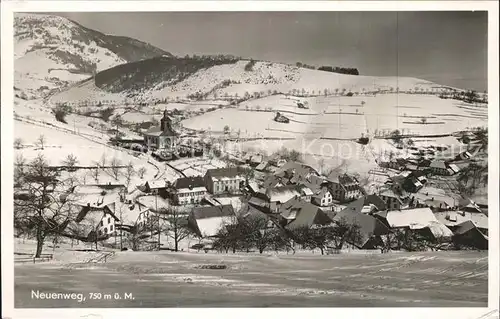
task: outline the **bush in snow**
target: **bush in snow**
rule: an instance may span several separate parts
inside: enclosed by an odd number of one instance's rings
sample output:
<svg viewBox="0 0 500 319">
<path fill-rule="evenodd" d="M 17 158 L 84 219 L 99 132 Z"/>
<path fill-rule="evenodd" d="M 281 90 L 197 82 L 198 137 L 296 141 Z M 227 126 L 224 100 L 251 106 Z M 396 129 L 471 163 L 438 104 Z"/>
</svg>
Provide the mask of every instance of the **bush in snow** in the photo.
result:
<svg viewBox="0 0 500 319">
<path fill-rule="evenodd" d="M 110 117 L 111 117 L 114 111 L 112 108 L 108 108 L 104 109 L 99 112 L 102 119 L 106 122 L 108 122 Z"/>
<path fill-rule="evenodd" d="M 72 111 L 71 110 L 70 106 L 63 104 L 64 105 L 59 105 L 54 108 L 53 110 L 56 120 L 58 121 L 66 124 L 67 123 L 65 118 L 67 114 L 68 114 Z"/>
</svg>

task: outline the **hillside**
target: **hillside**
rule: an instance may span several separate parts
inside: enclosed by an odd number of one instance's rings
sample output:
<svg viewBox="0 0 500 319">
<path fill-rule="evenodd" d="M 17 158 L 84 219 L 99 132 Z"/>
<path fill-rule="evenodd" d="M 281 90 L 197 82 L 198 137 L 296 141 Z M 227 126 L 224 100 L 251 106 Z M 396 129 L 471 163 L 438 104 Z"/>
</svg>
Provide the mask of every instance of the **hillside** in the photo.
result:
<svg viewBox="0 0 500 319">
<path fill-rule="evenodd" d="M 146 43 L 127 37 L 107 35 L 84 27 L 66 18 L 48 15 L 17 13 L 14 18 L 14 31 L 15 87 L 18 95 L 28 98 L 35 98 L 43 96 L 52 90 L 62 88 L 87 78 L 98 72 L 120 64 L 137 61 L 163 55 L 171 56 L 171 54 Z"/>
<path fill-rule="evenodd" d="M 184 58 L 159 57 L 148 60 L 121 65 L 101 72 L 86 82 L 54 95 L 50 100 L 54 103 L 87 104 L 92 105 L 104 100 L 111 104 L 131 102 L 126 100 L 157 101 L 183 99 L 197 95 L 206 99 L 229 98 L 242 97 L 255 94 L 266 95 L 273 93 L 286 93 L 308 95 L 320 95 L 352 92 L 361 94 L 383 90 L 395 90 L 406 91 L 415 89 L 429 91 L 439 89 L 443 87 L 431 82 L 415 78 L 401 77 L 380 77 L 348 75 L 297 67 L 285 64 L 260 61 L 255 63 L 249 71 L 246 67 L 249 60 L 234 60 L 230 58 Z"/>
</svg>

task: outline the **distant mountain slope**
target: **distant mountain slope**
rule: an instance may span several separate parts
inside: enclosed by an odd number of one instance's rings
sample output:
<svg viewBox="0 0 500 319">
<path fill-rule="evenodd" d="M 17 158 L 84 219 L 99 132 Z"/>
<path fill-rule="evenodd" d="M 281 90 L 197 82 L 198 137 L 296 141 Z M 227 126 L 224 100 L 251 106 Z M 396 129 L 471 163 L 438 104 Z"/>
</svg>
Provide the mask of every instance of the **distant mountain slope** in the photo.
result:
<svg viewBox="0 0 500 319">
<path fill-rule="evenodd" d="M 49 15 L 18 13 L 14 19 L 14 26 L 15 86 L 18 90 L 20 95 L 24 94 L 29 98 L 42 96 L 51 90 L 60 88 L 89 77 L 98 72 L 120 64 L 137 61 L 163 55 L 171 57 L 171 54 L 146 43 L 127 37 L 107 35 L 80 25 L 68 19 L 62 17 Z"/>
<path fill-rule="evenodd" d="M 360 94 L 382 90 L 435 90 L 443 86 L 425 80 L 405 77 L 382 77 L 350 75 L 307 69 L 280 63 L 257 61 L 248 69 L 249 61 L 232 58 L 190 58 L 159 57 L 138 62 L 125 64 L 97 73 L 95 77 L 57 94 L 50 99 L 52 103 L 68 102 L 78 105 L 104 103 L 122 103 L 128 100 L 138 100 L 145 101 L 181 99 L 201 97 L 211 99 L 230 97 L 242 97 L 255 94 L 268 95 L 275 92 L 286 93 L 306 93 L 310 95 L 322 95 L 326 92 L 332 94 L 352 91 Z"/>
</svg>

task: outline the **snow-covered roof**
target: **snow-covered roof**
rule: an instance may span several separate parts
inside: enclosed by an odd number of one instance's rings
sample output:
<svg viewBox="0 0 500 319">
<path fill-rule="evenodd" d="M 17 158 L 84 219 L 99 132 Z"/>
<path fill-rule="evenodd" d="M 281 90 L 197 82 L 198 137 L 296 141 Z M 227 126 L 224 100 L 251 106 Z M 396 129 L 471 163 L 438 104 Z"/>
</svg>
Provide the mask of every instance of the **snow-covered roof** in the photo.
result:
<svg viewBox="0 0 500 319">
<path fill-rule="evenodd" d="M 300 193 L 293 187 L 283 186 L 285 187 L 281 187 L 270 189 L 267 193 L 267 195 L 271 203 L 272 202 L 277 202 L 284 203 L 293 198 L 297 196 L 300 196 Z"/>
<path fill-rule="evenodd" d="M 437 238 L 444 237 L 448 238 L 453 236 L 453 232 L 450 229 L 440 222 L 436 221 L 431 221 L 428 226 L 427 226 L 433 235 Z"/>
<path fill-rule="evenodd" d="M 475 212 L 475 213 L 471 212 L 457 211 L 446 211 L 442 212 L 438 212 L 434 213 L 438 221 L 449 227 L 459 226 L 458 225 L 466 221 L 471 221 L 475 226 L 479 228 L 488 229 L 488 216 L 482 213 Z"/>
<path fill-rule="evenodd" d="M 222 227 L 229 225 L 234 224 L 234 218 L 227 216 L 220 217 L 213 217 L 196 220 L 199 231 L 199 234 L 204 237 L 208 237 L 215 236 Z"/>
<path fill-rule="evenodd" d="M 411 209 L 396 211 L 387 211 L 386 219 L 389 225 L 394 228 L 404 227 L 408 227 L 412 229 L 421 229 L 429 226 L 433 222 L 438 222 L 431 209 L 429 208 L 414 208 L 416 209 Z"/>
<path fill-rule="evenodd" d="M 147 183 L 150 189 L 156 189 L 165 188 L 166 186 L 166 181 L 164 180 L 154 180 L 152 181 L 148 181 Z"/>
<path fill-rule="evenodd" d="M 120 203 L 116 205 L 116 209 L 115 213 L 118 218 L 120 218 L 122 223 L 128 225 L 134 225 L 137 221 L 141 213 L 148 211 L 150 209 L 137 203 L 129 204 L 124 203 Z"/>
<path fill-rule="evenodd" d="M 436 168 L 445 169 L 447 168 L 445 162 L 441 160 L 434 160 L 436 161 L 432 161 L 430 165 L 431 168 Z"/>
<path fill-rule="evenodd" d="M 459 172 L 460 170 L 460 168 L 455 164 L 449 164 L 449 168 L 455 173 Z"/>
</svg>

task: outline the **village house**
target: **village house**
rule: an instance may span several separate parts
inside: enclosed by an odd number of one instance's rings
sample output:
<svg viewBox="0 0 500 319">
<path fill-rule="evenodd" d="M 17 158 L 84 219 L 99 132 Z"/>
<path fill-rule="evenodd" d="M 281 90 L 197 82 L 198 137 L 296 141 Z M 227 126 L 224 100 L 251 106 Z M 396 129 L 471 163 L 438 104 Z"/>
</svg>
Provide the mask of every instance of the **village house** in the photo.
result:
<svg viewBox="0 0 500 319">
<path fill-rule="evenodd" d="M 174 184 L 173 191 L 173 197 L 175 202 L 179 205 L 193 204 L 197 204 L 201 202 L 204 197 L 206 196 L 207 192 L 204 181 L 202 177 L 186 177 L 177 179 Z"/>
<path fill-rule="evenodd" d="M 434 214 L 438 220 L 449 228 L 453 231 L 457 229 L 459 225 L 467 221 L 471 221 L 483 234 L 488 235 L 488 216 L 482 213 L 474 212 L 476 213 L 463 211 L 453 210 L 449 210 L 447 211 L 435 212 Z"/>
<path fill-rule="evenodd" d="M 236 216 L 232 205 L 222 205 L 218 206 L 200 206 L 194 208 L 188 218 L 188 226 L 200 237 L 212 237 L 217 235 L 217 234 L 223 227 L 234 224 L 236 221 Z"/>
<path fill-rule="evenodd" d="M 83 240 L 87 239 L 89 241 L 100 240 L 108 238 L 114 235 L 116 231 L 116 225 L 119 221 L 119 219 L 115 213 L 115 202 L 109 203 L 105 203 L 99 200 L 97 202 L 87 203 L 85 204 L 81 202 L 73 203 L 72 207 L 77 210 L 78 214 L 74 221 L 68 227 L 71 233 Z"/>
<path fill-rule="evenodd" d="M 274 175 L 281 178 L 282 183 L 287 184 L 297 184 L 305 182 L 310 182 L 312 177 L 318 177 L 319 173 L 315 169 L 308 165 L 296 162 L 288 162 L 285 164 L 276 171 Z M 288 182 L 282 182 L 286 180 Z"/>
<path fill-rule="evenodd" d="M 477 248 L 475 249 L 488 250 L 488 236 L 481 231 L 472 221 L 469 220 L 462 223 L 457 226 L 454 232 L 453 241 L 456 246 L 460 247 Z"/>
<path fill-rule="evenodd" d="M 362 196 L 362 192 L 359 183 L 356 178 L 347 174 L 343 174 L 337 177 L 334 172 L 328 178 L 329 184 L 333 199 L 342 203 L 351 201 L 356 199 Z"/>
<path fill-rule="evenodd" d="M 453 232 L 443 224 L 439 222 L 433 213 L 429 208 L 414 208 L 416 209 L 397 210 L 393 210 L 375 213 L 373 216 L 379 218 L 387 226 L 392 229 L 407 229 L 431 236 L 436 239 L 443 238 L 450 238 L 453 236 Z"/>
<path fill-rule="evenodd" d="M 255 170 L 261 172 L 265 172 L 269 165 L 270 164 L 266 161 L 264 161 L 262 162 L 255 167 Z"/>
<path fill-rule="evenodd" d="M 144 142 L 149 150 L 163 150 L 172 151 L 176 148 L 177 140 L 177 133 L 173 130 L 172 125 L 172 121 L 166 109 L 163 114 L 163 117 L 160 121 L 160 127 L 153 127 L 147 131 L 144 135 Z"/>
<path fill-rule="evenodd" d="M 160 197 L 166 198 L 168 194 L 168 183 L 164 180 L 155 180 L 153 181 L 147 181 L 144 186 L 144 192 L 152 194 L 162 196 Z"/>
<path fill-rule="evenodd" d="M 206 173 L 204 179 L 207 191 L 214 195 L 231 193 L 229 194 L 236 194 L 240 193 L 240 189 L 244 186 L 246 179 L 245 175 L 242 170 L 238 167 L 231 167 L 227 168 L 209 169 Z"/>
<path fill-rule="evenodd" d="M 269 210 L 272 212 L 278 212 L 282 204 L 293 198 L 301 197 L 301 193 L 297 189 L 296 185 L 289 185 L 275 188 L 271 188 L 267 190 L 265 195 L 269 205 Z"/>
<path fill-rule="evenodd" d="M 450 175 L 446 163 L 442 160 L 435 160 L 431 162 L 429 167 L 430 167 L 431 172 L 437 175 L 444 175 L 442 176 Z"/>
<path fill-rule="evenodd" d="M 358 242 L 347 242 L 358 249 L 375 249 L 381 246 L 383 242 L 382 241 L 381 236 L 386 235 L 390 232 L 389 228 L 376 218 L 372 216 L 360 213 L 358 209 L 344 209 L 332 218 L 335 223 L 351 225 L 357 225 L 359 230 L 360 237 Z"/>
<path fill-rule="evenodd" d="M 308 187 L 304 185 L 301 184 L 297 186 L 297 190 L 298 190 L 300 194 L 300 198 L 304 201 L 309 202 L 311 202 L 312 198 L 312 197 L 314 194 L 314 192 Z"/>
<path fill-rule="evenodd" d="M 450 163 L 449 165 L 448 163 L 448 174 L 450 175 L 454 175 L 460 172 L 460 167 L 455 164 Z"/>
<path fill-rule="evenodd" d="M 415 193 L 422 189 L 427 180 L 424 176 L 420 176 L 416 177 L 415 175 L 412 175 L 407 178 L 403 181 L 402 188 L 406 191 L 411 193 Z"/>
<path fill-rule="evenodd" d="M 292 198 L 281 206 L 280 213 L 282 224 L 286 229 L 291 230 L 302 227 L 324 226 L 333 223 L 330 217 L 318 207 L 310 203 L 304 201 L 299 198 Z"/>
<path fill-rule="evenodd" d="M 457 155 L 454 159 L 456 161 L 468 160 L 472 158 L 472 154 L 468 151 L 465 151 Z"/>
<path fill-rule="evenodd" d="M 403 198 L 406 199 L 406 195 L 403 196 L 403 197 L 395 193 L 393 190 L 389 189 L 383 189 L 378 195 L 386 204 L 388 209 L 391 210 L 400 210 L 404 208 L 407 206 Z"/>
<path fill-rule="evenodd" d="M 311 203 L 312 203 L 318 206 L 325 207 L 332 206 L 333 204 L 333 196 L 331 192 L 327 186 L 322 186 L 315 194 L 311 196 Z"/>
</svg>

